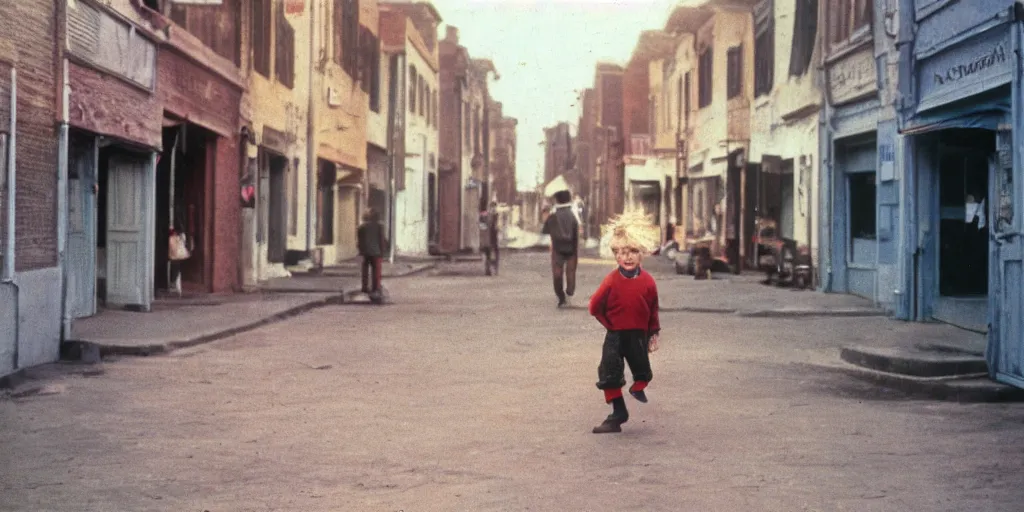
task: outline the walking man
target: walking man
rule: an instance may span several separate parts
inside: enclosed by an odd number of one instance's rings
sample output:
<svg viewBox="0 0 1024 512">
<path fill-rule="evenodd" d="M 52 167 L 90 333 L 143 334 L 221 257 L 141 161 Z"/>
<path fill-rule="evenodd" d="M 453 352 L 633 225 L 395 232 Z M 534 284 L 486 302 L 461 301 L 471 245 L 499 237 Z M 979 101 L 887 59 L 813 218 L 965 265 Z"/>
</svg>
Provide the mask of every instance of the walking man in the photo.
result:
<svg viewBox="0 0 1024 512">
<path fill-rule="evenodd" d="M 378 298 L 382 293 L 382 257 L 388 245 L 383 226 L 380 222 L 379 215 L 374 209 L 370 208 L 364 213 L 363 222 L 358 228 L 357 235 L 358 250 L 363 260 L 361 266 L 362 292 L 370 294 L 372 298 Z M 372 271 L 372 285 L 369 277 Z"/>
<path fill-rule="evenodd" d="M 499 263 L 499 247 L 497 221 L 497 201 L 492 201 L 488 209 L 481 213 L 480 225 L 481 231 L 480 245 L 485 259 L 485 274 L 488 276 L 497 275 Z"/>
<path fill-rule="evenodd" d="M 575 211 L 570 192 L 565 189 L 554 194 L 556 204 L 554 210 L 545 221 L 542 233 L 551 236 L 552 277 L 555 293 L 558 299 L 558 308 L 567 305 L 567 297 L 573 296 L 576 288 L 576 272 L 578 260 L 578 251 L 580 222 Z"/>
</svg>

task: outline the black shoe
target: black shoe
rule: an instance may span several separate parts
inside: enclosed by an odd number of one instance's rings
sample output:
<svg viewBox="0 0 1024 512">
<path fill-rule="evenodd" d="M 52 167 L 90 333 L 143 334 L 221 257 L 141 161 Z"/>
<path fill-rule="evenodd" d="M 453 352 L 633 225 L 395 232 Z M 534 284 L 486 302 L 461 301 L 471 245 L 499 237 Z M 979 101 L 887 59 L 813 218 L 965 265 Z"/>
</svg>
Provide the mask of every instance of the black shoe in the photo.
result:
<svg viewBox="0 0 1024 512">
<path fill-rule="evenodd" d="M 606 419 L 603 423 L 597 426 L 592 429 L 592 433 L 598 434 L 607 433 L 618 433 L 622 432 L 621 423 L 615 420 L 610 419 Z"/>
<path fill-rule="evenodd" d="M 567 305 L 567 303 L 566 299 L 562 298 L 564 299 L 559 299 L 559 301 L 557 305 L 558 308 L 561 308 Z"/>
<path fill-rule="evenodd" d="M 593 428 L 592 432 L 596 434 L 603 433 L 614 433 L 621 432 L 621 425 L 628 422 L 628 412 L 624 414 L 619 414 L 613 412 L 598 426 Z"/>
<path fill-rule="evenodd" d="M 629 393 L 637 400 L 642 403 L 648 403 L 648 397 L 647 399 L 644 389 L 639 391 L 630 391 Z"/>
</svg>

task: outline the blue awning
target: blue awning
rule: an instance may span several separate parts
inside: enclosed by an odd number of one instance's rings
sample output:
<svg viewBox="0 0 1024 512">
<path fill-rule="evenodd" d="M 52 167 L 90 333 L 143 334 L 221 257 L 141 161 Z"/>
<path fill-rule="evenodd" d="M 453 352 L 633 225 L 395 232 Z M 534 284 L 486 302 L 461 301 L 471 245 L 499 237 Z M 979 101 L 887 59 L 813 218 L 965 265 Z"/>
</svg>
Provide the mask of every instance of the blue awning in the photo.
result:
<svg viewBox="0 0 1024 512">
<path fill-rule="evenodd" d="M 1002 124 L 1007 122 L 1012 109 L 1011 95 L 1002 90 L 997 90 L 995 94 L 985 94 L 959 101 L 950 104 L 918 115 L 906 123 L 899 133 L 905 135 L 917 135 L 945 129 L 966 128 L 975 128 L 995 130 Z"/>
</svg>

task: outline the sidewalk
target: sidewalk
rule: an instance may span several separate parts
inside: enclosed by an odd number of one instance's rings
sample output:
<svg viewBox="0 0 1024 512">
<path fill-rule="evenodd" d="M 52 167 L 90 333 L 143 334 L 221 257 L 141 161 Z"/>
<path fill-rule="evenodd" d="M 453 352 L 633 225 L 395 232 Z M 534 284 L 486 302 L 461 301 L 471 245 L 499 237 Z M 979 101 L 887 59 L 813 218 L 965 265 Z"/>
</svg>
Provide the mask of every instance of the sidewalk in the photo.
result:
<svg viewBox="0 0 1024 512">
<path fill-rule="evenodd" d="M 255 293 L 208 298 L 204 300 L 158 301 L 151 312 L 146 313 L 117 310 L 102 310 L 95 316 L 74 321 L 70 335 L 62 348 L 62 359 L 82 360 L 88 362 L 97 362 L 100 357 L 111 355 L 149 355 L 167 352 L 244 332 L 275 321 L 341 300 L 340 294 L 266 294 Z"/>
<path fill-rule="evenodd" d="M 295 273 L 290 277 L 276 278 L 268 280 L 259 284 L 258 289 L 266 293 L 323 293 L 346 294 L 361 289 L 361 276 L 360 261 L 350 260 L 341 264 L 325 267 L 321 272 Z M 436 264 L 434 258 L 412 259 L 403 258 L 394 263 L 384 262 L 382 266 L 382 278 L 385 282 L 389 279 L 410 276 L 435 268 Z"/>
</svg>

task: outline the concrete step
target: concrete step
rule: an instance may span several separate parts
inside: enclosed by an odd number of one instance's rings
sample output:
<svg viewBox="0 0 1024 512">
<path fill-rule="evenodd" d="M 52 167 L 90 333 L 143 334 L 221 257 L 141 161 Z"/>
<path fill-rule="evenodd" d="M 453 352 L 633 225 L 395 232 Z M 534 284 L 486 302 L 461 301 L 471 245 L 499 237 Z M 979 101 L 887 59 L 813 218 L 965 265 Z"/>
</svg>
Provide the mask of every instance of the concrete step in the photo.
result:
<svg viewBox="0 0 1024 512">
<path fill-rule="evenodd" d="M 985 374 L 978 374 L 937 377 L 922 377 L 879 371 L 840 361 L 827 364 L 811 364 L 817 368 L 838 372 L 847 376 L 901 392 L 909 398 L 970 403 L 1024 402 L 1024 389 L 1009 386 L 993 381 Z"/>
<path fill-rule="evenodd" d="M 861 346 L 847 346 L 840 349 L 840 358 L 847 363 L 873 370 L 916 377 L 936 377 L 978 374 L 987 374 L 988 368 L 984 358 L 969 354 L 924 350 L 915 347 L 901 348 L 885 348 Z"/>
</svg>

